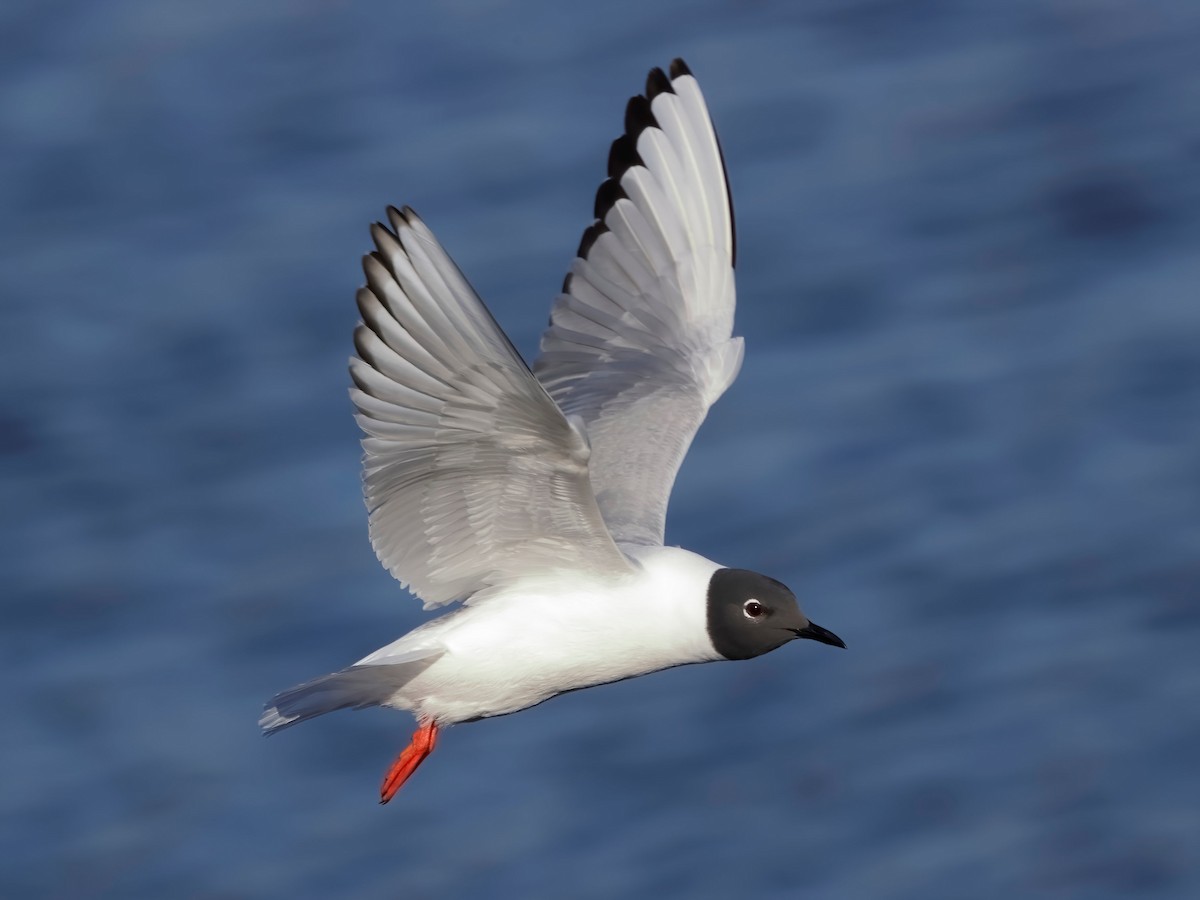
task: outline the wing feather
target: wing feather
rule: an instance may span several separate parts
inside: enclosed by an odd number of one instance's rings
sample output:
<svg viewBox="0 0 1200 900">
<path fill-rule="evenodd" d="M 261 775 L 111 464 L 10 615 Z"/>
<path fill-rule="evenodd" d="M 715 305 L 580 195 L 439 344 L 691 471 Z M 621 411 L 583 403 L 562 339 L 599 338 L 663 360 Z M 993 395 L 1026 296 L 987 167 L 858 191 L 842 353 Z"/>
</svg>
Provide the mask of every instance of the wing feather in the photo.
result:
<svg viewBox="0 0 1200 900">
<path fill-rule="evenodd" d="M 586 230 L 560 296 L 556 298 L 534 372 L 563 411 L 583 419 L 591 446 L 590 474 L 600 510 L 614 538 L 627 543 L 662 544 L 667 503 L 676 472 L 708 409 L 735 378 L 742 359 L 742 339 L 732 337 L 735 296 L 733 272 L 736 250 L 733 212 L 721 151 L 696 79 L 681 60 L 673 61 L 669 74 L 652 69 L 645 94 L 633 98 L 626 108 L 625 133 L 614 142 L 609 157 L 609 177 L 597 192 L 594 223 Z"/>
<path fill-rule="evenodd" d="M 367 284 L 357 295 L 362 321 L 355 333 L 357 356 L 350 363 L 356 419 L 364 432 L 364 493 L 369 511 L 371 541 L 383 565 L 430 607 L 475 596 L 529 573 L 564 568 L 616 579 L 633 570 L 605 526 L 589 483 L 589 445 L 578 423 L 570 422 L 531 373 L 448 255 L 414 211 L 388 209 L 391 230 L 378 223 L 372 229 L 376 250 L 363 259 Z"/>
</svg>

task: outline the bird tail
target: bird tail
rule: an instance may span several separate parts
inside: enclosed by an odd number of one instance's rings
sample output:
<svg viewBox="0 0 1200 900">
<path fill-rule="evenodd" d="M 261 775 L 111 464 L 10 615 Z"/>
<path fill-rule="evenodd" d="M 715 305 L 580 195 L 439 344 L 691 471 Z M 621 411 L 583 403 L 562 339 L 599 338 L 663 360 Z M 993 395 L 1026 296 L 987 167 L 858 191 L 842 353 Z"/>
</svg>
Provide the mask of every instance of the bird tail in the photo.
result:
<svg viewBox="0 0 1200 900">
<path fill-rule="evenodd" d="M 385 704 L 409 681 L 434 661 L 443 651 L 435 650 L 414 653 L 369 664 L 358 664 L 295 686 L 278 694 L 267 703 L 258 723 L 265 734 L 270 734 L 320 715 L 345 708 L 360 709 Z"/>
</svg>

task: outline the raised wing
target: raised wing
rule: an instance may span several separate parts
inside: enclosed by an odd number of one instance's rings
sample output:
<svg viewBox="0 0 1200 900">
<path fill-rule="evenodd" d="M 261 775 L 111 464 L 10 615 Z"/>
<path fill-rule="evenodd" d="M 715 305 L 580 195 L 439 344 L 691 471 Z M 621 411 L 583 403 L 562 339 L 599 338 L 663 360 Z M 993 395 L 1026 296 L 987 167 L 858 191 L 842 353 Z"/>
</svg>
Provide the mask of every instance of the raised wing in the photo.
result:
<svg viewBox="0 0 1200 900">
<path fill-rule="evenodd" d="M 376 250 L 363 259 L 367 285 L 357 292 L 362 321 L 354 333 L 358 356 L 350 361 L 356 419 L 364 432 L 364 492 L 370 515 L 370 537 L 379 559 L 392 574 L 424 600 L 427 608 L 477 594 L 521 575 L 562 568 L 616 577 L 633 570 L 604 525 L 588 480 L 589 448 L 584 434 L 566 418 L 532 374 L 451 259 L 412 210 L 388 208 L 392 231 L 378 223 L 371 228 Z"/>
<path fill-rule="evenodd" d="M 735 378 L 742 360 L 742 340 L 731 338 L 735 301 L 734 277 L 735 243 L 733 211 L 721 153 L 698 83 L 681 59 L 670 65 L 670 77 L 658 68 L 649 73 L 645 95 L 632 97 L 626 109 L 625 134 L 611 145 L 607 178 L 596 195 L 594 223 L 586 229 L 561 294 L 556 298 L 533 372 L 565 413 L 583 418 L 592 449 L 591 480 L 601 512 L 615 540 L 643 544 L 662 544 L 667 504 L 678 467 L 708 409 Z"/>
</svg>

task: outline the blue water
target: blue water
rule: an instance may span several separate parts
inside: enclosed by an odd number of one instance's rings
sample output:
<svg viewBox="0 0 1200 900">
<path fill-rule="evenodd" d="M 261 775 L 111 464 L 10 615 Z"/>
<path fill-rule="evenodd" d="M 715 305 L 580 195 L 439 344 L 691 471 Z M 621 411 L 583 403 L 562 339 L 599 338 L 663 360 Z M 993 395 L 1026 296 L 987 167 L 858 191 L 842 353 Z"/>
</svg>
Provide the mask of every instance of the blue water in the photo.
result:
<svg viewBox="0 0 1200 900">
<path fill-rule="evenodd" d="M 843 897 L 847 898 L 1198 897 L 1200 887 L 1200 11 L 1192 1 L 971 3 L 816 0 L 794 3 L 215 3 L 9 2 L 0 11 L 0 427 L 3 580 L 0 895 L 6 898 Z M 378 780 L 412 725 L 396 712 L 342 713 L 264 741 L 255 726 L 262 701 L 278 689 L 349 663 L 424 619 L 376 562 L 367 541 L 345 371 L 367 225 L 390 201 L 418 208 L 529 356 L 584 224 L 624 105 L 649 68 L 681 53 L 701 78 L 723 139 L 739 216 L 739 330 L 748 345 L 742 376 L 709 417 L 677 482 L 668 538 L 723 562 L 766 571 L 795 586 L 812 618 L 846 638 L 850 650 L 794 645 L 755 661 L 684 669 L 565 697 L 517 716 L 454 729 L 391 806 L 376 806 Z"/>
</svg>

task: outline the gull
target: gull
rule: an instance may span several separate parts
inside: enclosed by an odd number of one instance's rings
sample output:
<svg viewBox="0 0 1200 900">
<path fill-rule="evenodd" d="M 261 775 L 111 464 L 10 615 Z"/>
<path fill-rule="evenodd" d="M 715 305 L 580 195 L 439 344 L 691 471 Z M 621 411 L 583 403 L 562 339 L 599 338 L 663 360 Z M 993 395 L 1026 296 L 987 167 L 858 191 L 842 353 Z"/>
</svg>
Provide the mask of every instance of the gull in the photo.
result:
<svg viewBox="0 0 1200 900">
<path fill-rule="evenodd" d="M 259 725 L 268 734 L 334 710 L 380 706 L 412 712 L 419 727 L 384 777 L 380 802 L 387 803 L 431 752 L 445 727 L 525 710 L 560 694 L 687 664 L 758 657 L 800 637 L 843 648 L 841 638 L 807 619 L 790 588 L 764 574 L 725 566 L 682 548 L 663 545 L 666 510 L 675 475 L 706 412 L 738 375 L 744 342 L 734 335 L 736 232 L 723 156 L 697 81 L 682 59 L 648 74 L 645 91 L 627 104 L 623 134 L 611 145 L 606 178 L 596 194 L 594 213 L 552 309 L 533 369 L 529 368 L 445 250 L 412 209 L 388 207 L 387 223 L 371 226 L 375 249 L 362 260 L 367 284 L 358 290 L 351 395 L 363 433 L 363 477 L 371 543 L 382 565 L 429 608 L 460 604 L 344 669 L 283 691 L 267 703 Z"/>
</svg>

